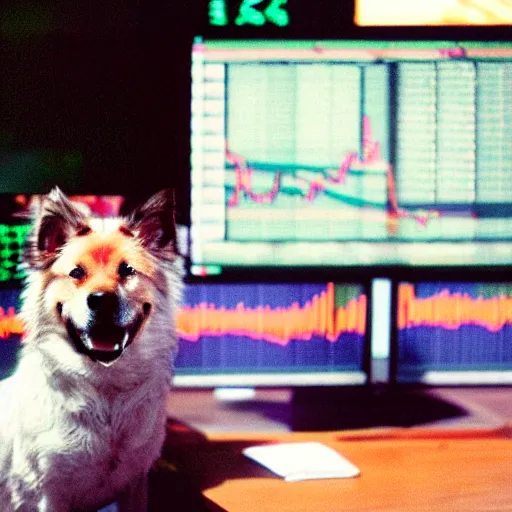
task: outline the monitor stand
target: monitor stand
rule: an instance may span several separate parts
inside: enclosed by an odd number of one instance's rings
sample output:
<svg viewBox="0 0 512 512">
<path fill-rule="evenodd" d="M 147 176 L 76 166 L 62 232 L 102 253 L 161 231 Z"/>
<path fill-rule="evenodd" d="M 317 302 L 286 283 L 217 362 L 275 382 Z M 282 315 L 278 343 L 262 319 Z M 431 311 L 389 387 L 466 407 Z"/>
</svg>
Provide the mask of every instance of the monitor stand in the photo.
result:
<svg viewBox="0 0 512 512">
<path fill-rule="evenodd" d="M 466 415 L 468 412 L 429 393 L 428 388 L 416 386 L 368 385 L 368 386 L 295 388 L 292 395 L 291 416 L 291 430 L 296 431 L 319 431 L 361 429 L 379 427 L 410 427 Z"/>
</svg>

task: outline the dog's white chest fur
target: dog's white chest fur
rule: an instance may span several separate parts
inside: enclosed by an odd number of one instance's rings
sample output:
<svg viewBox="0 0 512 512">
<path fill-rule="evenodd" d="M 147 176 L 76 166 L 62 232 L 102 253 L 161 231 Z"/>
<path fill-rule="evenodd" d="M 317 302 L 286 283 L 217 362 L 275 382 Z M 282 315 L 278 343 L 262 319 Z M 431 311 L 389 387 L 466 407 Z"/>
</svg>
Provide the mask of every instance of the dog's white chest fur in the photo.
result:
<svg viewBox="0 0 512 512">
<path fill-rule="evenodd" d="M 94 402 L 94 411 L 85 409 L 73 415 L 67 432 L 61 431 L 60 448 L 58 440 L 49 440 L 55 444 L 50 447 L 52 463 L 69 483 L 69 488 L 73 489 L 73 496 L 69 496 L 74 508 L 88 509 L 103 503 L 124 488 L 136 476 L 136 472 L 145 473 L 158 455 L 163 441 L 165 424 L 164 407 L 164 399 L 162 395 L 155 397 L 138 390 L 115 399 L 112 404 L 105 401 Z M 52 439 L 60 433 L 56 431 L 51 433 Z"/>
<path fill-rule="evenodd" d="M 49 381 L 39 374 L 36 364 L 37 358 L 35 353 L 21 364 L 18 372 L 0 386 L 0 400 L 5 420 L 0 423 L 0 437 L 4 442 L 0 448 L 0 467 L 10 466 L 10 470 L 0 476 L 0 503 L 13 503 L 12 510 L 30 504 L 42 511 L 95 510 L 111 501 L 139 475 L 144 475 L 158 456 L 165 436 L 165 388 L 163 380 L 160 384 L 152 379 L 130 390 L 113 393 L 112 397 L 99 393 L 86 382 L 81 390 L 59 389 L 67 382 Z M 52 496 L 41 496 L 40 488 L 53 489 Z M 18 407 L 23 402 L 23 411 Z"/>
</svg>

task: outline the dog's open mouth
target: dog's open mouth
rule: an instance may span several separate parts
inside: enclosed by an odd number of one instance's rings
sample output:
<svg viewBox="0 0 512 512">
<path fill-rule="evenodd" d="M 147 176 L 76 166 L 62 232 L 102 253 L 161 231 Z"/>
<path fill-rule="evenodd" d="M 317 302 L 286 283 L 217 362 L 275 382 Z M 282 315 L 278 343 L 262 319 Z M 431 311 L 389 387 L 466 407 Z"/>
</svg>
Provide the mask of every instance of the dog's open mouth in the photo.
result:
<svg viewBox="0 0 512 512">
<path fill-rule="evenodd" d="M 69 335 L 78 351 L 87 355 L 92 359 L 106 366 L 109 366 L 119 359 L 126 349 L 133 341 L 142 323 L 142 317 L 138 317 L 137 320 L 128 326 L 121 326 L 109 323 L 99 323 L 92 325 L 88 330 L 80 330 L 76 328 L 72 321 L 68 320 L 66 324 Z"/>
</svg>

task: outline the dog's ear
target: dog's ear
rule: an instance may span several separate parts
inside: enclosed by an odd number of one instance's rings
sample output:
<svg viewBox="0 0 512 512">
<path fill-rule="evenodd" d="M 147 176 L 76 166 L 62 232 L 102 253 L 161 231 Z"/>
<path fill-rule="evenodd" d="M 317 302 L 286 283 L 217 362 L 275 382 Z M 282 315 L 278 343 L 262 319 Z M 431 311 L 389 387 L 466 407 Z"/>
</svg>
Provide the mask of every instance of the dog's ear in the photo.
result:
<svg viewBox="0 0 512 512">
<path fill-rule="evenodd" d="M 36 268 L 46 267 L 54 261 L 63 245 L 68 241 L 69 237 L 76 233 L 86 226 L 85 213 L 75 205 L 56 187 L 46 196 L 42 200 L 34 219 L 34 229 L 27 241 L 25 253 L 25 260 L 31 267 Z"/>
<path fill-rule="evenodd" d="M 135 209 L 128 218 L 127 226 L 148 250 L 152 251 L 156 255 L 162 257 L 168 257 L 174 254 L 176 247 L 175 201 L 174 196 L 174 191 L 171 189 L 166 189 L 151 197 L 148 201 L 141 206 Z"/>
</svg>

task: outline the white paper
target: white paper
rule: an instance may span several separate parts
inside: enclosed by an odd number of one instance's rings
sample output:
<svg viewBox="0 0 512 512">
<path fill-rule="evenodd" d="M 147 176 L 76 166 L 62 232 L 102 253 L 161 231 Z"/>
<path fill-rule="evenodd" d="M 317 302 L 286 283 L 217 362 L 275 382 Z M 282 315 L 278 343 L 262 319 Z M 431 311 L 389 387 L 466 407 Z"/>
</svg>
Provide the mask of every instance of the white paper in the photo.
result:
<svg viewBox="0 0 512 512">
<path fill-rule="evenodd" d="M 243 451 L 244 455 L 260 464 L 289 482 L 313 479 L 342 478 L 350 478 L 360 475 L 360 470 L 348 460 L 332 449 L 327 446 L 317 442 L 305 442 L 303 443 L 287 443 L 256 446 L 247 448 Z"/>
</svg>

